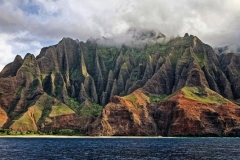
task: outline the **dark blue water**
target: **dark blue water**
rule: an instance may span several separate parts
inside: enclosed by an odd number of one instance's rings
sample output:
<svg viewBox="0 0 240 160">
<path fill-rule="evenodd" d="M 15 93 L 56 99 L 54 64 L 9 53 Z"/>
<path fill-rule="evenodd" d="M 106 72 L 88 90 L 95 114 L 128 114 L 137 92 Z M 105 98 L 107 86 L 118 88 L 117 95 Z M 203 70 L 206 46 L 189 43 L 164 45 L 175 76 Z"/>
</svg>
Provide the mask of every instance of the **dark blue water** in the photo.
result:
<svg viewBox="0 0 240 160">
<path fill-rule="evenodd" d="M 205 159 L 240 159 L 240 138 L 0 138 L 0 159 L 25 159 L 23 160 L 32 159 L 92 159 L 143 159 L 194 159 L 198 160 Z"/>
</svg>

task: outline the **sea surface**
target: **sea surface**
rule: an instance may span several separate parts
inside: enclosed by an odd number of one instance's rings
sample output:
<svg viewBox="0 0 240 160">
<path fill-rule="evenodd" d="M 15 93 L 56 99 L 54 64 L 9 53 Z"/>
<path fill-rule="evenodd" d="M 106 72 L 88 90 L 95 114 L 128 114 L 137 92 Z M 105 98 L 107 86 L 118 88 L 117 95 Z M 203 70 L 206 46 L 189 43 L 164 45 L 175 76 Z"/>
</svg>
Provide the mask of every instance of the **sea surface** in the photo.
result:
<svg viewBox="0 0 240 160">
<path fill-rule="evenodd" d="M 131 160 L 136 159 L 147 159 L 151 160 L 160 159 L 194 159 L 198 160 L 205 159 L 224 159 L 229 160 L 240 159 L 240 138 L 118 138 L 68 138 L 64 137 L 60 138 L 46 138 L 48 137 L 40 138 L 33 137 L 31 138 L 0 138 L 0 159 L 4 159 L 9 160 L 13 159 L 19 160 L 24 159 L 22 160 L 51 159 L 64 159 L 68 160 L 75 159 L 127 159 Z"/>
</svg>

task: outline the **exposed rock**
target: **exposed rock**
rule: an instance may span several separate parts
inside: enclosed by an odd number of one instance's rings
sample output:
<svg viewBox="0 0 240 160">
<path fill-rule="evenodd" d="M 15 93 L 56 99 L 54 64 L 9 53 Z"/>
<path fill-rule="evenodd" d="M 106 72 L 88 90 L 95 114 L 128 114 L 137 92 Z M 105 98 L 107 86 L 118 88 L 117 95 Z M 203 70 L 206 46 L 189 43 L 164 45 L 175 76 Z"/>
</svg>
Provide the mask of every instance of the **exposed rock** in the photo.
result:
<svg viewBox="0 0 240 160">
<path fill-rule="evenodd" d="M 194 65 L 189 68 L 191 68 L 189 72 L 188 73 L 187 79 L 186 81 L 186 85 L 189 86 L 204 86 L 208 87 L 208 84 L 204 75 L 203 71 L 199 68 L 198 67 L 196 64 L 192 64 Z"/>
<path fill-rule="evenodd" d="M 124 83 L 123 76 L 122 74 L 119 74 L 117 82 L 117 88 L 118 90 L 116 95 L 118 95 L 119 92 L 119 95 L 124 92 L 124 87 L 125 89 L 124 85 L 125 87 Z"/>
<path fill-rule="evenodd" d="M 79 100 L 79 103 L 81 103 L 88 99 L 88 96 L 85 90 L 83 83 L 81 83 L 81 87 L 78 100 Z"/>
<path fill-rule="evenodd" d="M 104 85 L 104 80 L 101 67 L 99 60 L 99 58 L 97 54 L 95 56 L 94 74 L 94 78 L 96 81 L 95 80 L 96 88 L 98 88 L 98 93 L 99 93 L 98 97 L 99 99 L 101 95 L 100 95 L 103 91 L 105 86 Z M 104 65 L 104 63 L 101 64 Z M 104 67 L 103 65 L 102 67 Z M 103 69 L 104 71 L 104 68 Z"/>
<path fill-rule="evenodd" d="M 171 94 L 171 92 L 173 85 L 173 70 L 171 62 L 169 58 L 167 58 L 165 62 L 159 70 L 154 74 L 152 78 L 148 80 L 146 84 L 144 85 L 143 89 L 144 89 L 150 93 L 155 94 L 160 94 L 158 95 L 165 94 Z"/>
<path fill-rule="evenodd" d="M 144 84 L 142 80 L 143 78 L 144 72 L 144 68 L 143 64 L 140 64 L 132 70 L 131 74 L 129 79 L 127 80 L 125 89 L 129 91 L 126 92 L 129 94 L 136 90 L 137 89 L 142 87 L 145 83 Z"/>
<path fill-rule="evenodd" d="M 1 77 L 16 76 L 17 71 L 21 66 L 23 62 L 23 58 L 22 60 L 21 56 L 17 55 L 12 63 L 10 63 L 4 67 L 2 71 L 0 73 L 0 79 Z"/>
<path fill-rule="evenodd" d="M 118 91 L 117 80 L 115 79 L 113 83 L 111 92 L 110 97 L 113 97 L 114 95 L 118 95 Z"/>
<path fill-rule="evenodd" d="M 75 89 L 74 85 L 71 85 L 71 97 L 75 97 L 74 98 L 76 97 Z"/>
<path fill-rule="evenodd" d="M 154 114 L 154 118 L 158 127 L 160 131 L 160 135 L 169 136 L 227 136 L 233 132 L 237 135 L 234 130 L 238 127 L 240 123 L 240 119 L 235 111 L 239 110 L 239 106 L 232 103 L 215 104 L 211 104 L 201 103 L 200 102 L 185 98 L 181 92 L 180 92 L 165 102 L 159 103 L 156 111 Z"/>
<path fill-rule="evenodd" d="M 43 92 L 43 90 L 40 78 L 40 72 L 37 61 L 36 60 L 33 54 L 27 54 L 24 59 L 22 66 L 19 68 L 15 77 L 13 77 L 11 81 L 15 81 L 15 88 L 12 88 L 10 92 L 14 93 L 15 95 L 9 99 L 11 105 L 7 106 L 10 108 L 8 108 L 11 116 L 16 116 L 27 110 L 27 109 L 31 103 L 38 99 L 38 95 L 41 95 Z"/>
<path fill-rule="evenodd" d="M 112 88 L 114 81 L 113 71 L 111 70 L 110 70 L 108 75 L 107 84 L 105 92 L 103 92 L 102 97 L 101 104 L 104 105 L 107 103 L 111 93 Z"/>
<path fill-rule="evenodd" d="M 239 136 L 239 130 L 240 120 L 239 113 L 240 107 L 222 97 L 218 94 L 208 89 L 192 91 L 187 88 L 183 91 L 180 91 L 168 99 L 164 102 L 154 103 L 150 103 L 149 98 L 141 90 L 137 90 L 130 95 L 123 97 L 114 96 L 102 111 L 102 116 L 93 123 L 89 130 L 89 135 L 103 135 L 105 136 L 120 135 L 124 136 L 129 135 L 133 136 L 137 135 L 146 136 L 144 135 L 178 136 Z M 210 101 L 209 95 L 215 97 L 215 101 Z M 199 101 L 194 99 L 197 97 L 201 97 L 202 95 L 203 99 Z M 188 97 L 188 91 L 190 95 L 195 94 L 193 97 Z"/>
<path fill-rule="evenodd" d="M 52 71 L 57 72 L 59 72 L 59 68 L 57 62 L 56 47 L 54 46 L 52 46 L 48 48 L 45 52 L 44 56 L 37 57 L 38 64 L 41 72 L 43 74 L 48 74 L 52 72 Z"/>
<path fill-rule="evenodd" d="M 91 76 L 87 76 L 85 79 L 84 83 L 84 87 L 86 92 L 88 96 L 92 101 L 92 102 L 97 103 L 98 103 L 98 98 L 96 90 L 94 81 L 92 77 Z"/>
<path fill-rule="evenodd" d="M 149 57 L 146 67 L 145 71 L 144 72 L 143 81 L 146 83 L 147 80 L 151 78 L 153 74 L 153 69 L 154 71 L 153 66 L 153 62 L 151 61 L 153 61 L 151 57 Z"/>
<path fill-rule="evenodd" d="M 160 55 L 160 57 L 157 62 L 156 68 L 155 69 L 155 73 L 158 71 L 164 62 L 164 60 Z"/>
<path fill-rule="evenodd" d="M 205 65 L 202 70 L 203 70 L 204 74 L 209 85 L 209 88 L 215 91 L 220 94 L 221 93 L 216 82 L 215 81 L 215 80 L 212 74 L 209 73 L 208 69 L 206 69 Z"/>
<path fill-rule="evenodd" d="M 68 98 L 68 94 L 65 81 L 64 80 L 61 74 L 60 73 L 56 73 L 54 76 L 54 87 L 55 85 L 54 95 L 60 100 L 65 103 L 66 103 Z"/>
<path fill-rule="evenodd" d="M 239 99 L 240 97 L 240 91 L 239 93 L 240 87 L 240 75 L 239 77 L 240 71 L 240 66 L 239 64 L 240 56 L 232 53 L 228 54 L 221 54 L 223 55 L 219 56 L 219 60 L 221 64 L 221 66 L 227 78 L 231 84 L 234 98 L 237 99 Z"/>
<path fill-rule="evenodd" d="M 111 101 L 105 107 L 102 112 L 102 117 L 96 120 L 93 124 L 89 130 L 89 135 L 93 135 L 104 136 L 102 135 L 111 136 L 126 136 L 130 135 L 135 136 L 139 136 L 156 135 L 157 131 L 155 130 L 157 129 L 153 119 L 151 113 L 147 107 L 148 102 L 148 98 L 139 90 L 137 90 L 130 95 L 136 98 L 136 101 L 133 103 L 129 98 L 131 97 L 122 97 L 116 96 L 112 97 Z"/>
<path fill-rule="evenodd" d="M 0 107 L 0 128 L 2 128 L 4 124 L 8 121 L 8 117 L 6 112 Z"/>
<path fill-rule="evenodd" d="M 46 131 L 50 131 L 60 129 L 81 129 L 79 130 L 84 131 L 87 125 L 88 125 L 93 121 L 91 117 L 83 117 L 76 114 L 69 114 L 67 115 L 63 115 L 54 117 L 45 121 L 45 125 L 43 129 L 42 130 Z"/>
<path fill-rule="evenodd" d="M 129 70 L 131 69 L 129 69 L 130 63 L 129 65 L 126 61 L 121 67 L 118 77 L 117 83 L 118 85 L 118 93 L 121 93 L 119 94 L 126 92 L 125 85 L 126 87 L 126 82 L 127 80 L 130 76 Z"/>
<path fill-rule="evenodd" d="M 5 78 L 0 78 L 0 104 L 2 108 L 8 112 L 14 108 L 17 102 L 20 98 L 21 94 L 21 87 L 18 86 L 17 83 L 16 79 L 12 77 L 9 77 Z M 17 88 L 19 87 L 20 89 Z"/>
</svg>

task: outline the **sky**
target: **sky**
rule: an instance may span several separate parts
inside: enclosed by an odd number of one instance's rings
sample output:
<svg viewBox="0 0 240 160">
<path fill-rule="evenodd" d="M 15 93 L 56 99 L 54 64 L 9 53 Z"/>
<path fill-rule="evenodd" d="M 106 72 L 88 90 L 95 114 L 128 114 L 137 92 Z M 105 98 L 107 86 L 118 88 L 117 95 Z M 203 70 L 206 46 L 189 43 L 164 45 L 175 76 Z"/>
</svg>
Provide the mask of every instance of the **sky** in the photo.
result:
<svg viewBox="0 0 240 160">
<path fill-rule="evenodd" d="M 26 53 L 31 53 L 35 55 L 39 54 L 42 47 L 48 46 L 56 44 L 64 37 L 68 37 L 85 41 L 91 37 L 98 38 L 102 36 L 107 37 L 112 37 L 124 34 L 130 28 L 146 29 L 159 31 L 168 37 L 184 36 L 185 32 L 194 35 L 200 38 L 203 42 L 215 47 L 220 47 L 228 45 L 233 46 L 240 45 L 240 1 L 238 0 L 154 0 L 63 0 L 0 0 L 0 71 L 7 64 L 13 61 L 16 55 L 20 55 L 24 57 Z"/>
</svg>

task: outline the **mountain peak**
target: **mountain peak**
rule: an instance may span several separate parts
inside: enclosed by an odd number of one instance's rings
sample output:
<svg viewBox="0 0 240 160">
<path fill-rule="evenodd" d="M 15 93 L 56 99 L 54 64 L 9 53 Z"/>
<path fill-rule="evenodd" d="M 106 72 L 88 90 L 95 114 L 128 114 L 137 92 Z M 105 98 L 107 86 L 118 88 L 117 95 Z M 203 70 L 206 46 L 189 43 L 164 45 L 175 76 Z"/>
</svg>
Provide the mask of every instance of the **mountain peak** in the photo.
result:
<svg viewBox="0 0 240 160">
<path fill-rule="evenodd" d="M 187 33 L 185 33 L 184 37 L 189 37 L 189 34 Z"/>
</svg>

